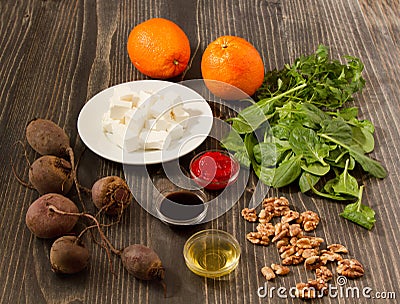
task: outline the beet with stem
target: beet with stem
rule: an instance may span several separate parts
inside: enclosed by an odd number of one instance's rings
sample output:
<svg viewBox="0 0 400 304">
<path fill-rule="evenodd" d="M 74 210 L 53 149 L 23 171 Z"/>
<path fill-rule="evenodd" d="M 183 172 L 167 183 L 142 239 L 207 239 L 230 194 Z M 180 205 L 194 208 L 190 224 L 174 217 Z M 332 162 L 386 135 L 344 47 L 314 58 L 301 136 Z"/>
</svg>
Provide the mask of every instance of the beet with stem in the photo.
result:
<svg viewBox="0 0 400 304">
<path fill-rule="evenodd" d="M 128 186 L 125 181 L 121 178 L 117 176 L 107 176 L 96 181 L 92 188 L 92 198 L 93 202 L 97 208 L 109 215 L 116 215 L 120 214 L 125 208 L 129 206 L 133 196 Z"/>
<path fill-rule="evenodd" d="M 53 193 L 49 193 L 40 197 L 31 204 L 27 211 L 25 221 L 26 219 L 26 224 L 30 231 L 36 236 L 40 238 L 55 238 L 70 232 L 78 221 L 79 216 L 75 215 L 64 215 L 56 213 L 51 210 L 51 206 L 55 206 L 58 209 L 71 213 L 76 213 L 79 211 L 76 205 L 69 199 L 59 194 Z"/>
<path fill-rule="evenodd" d="M 164 295 L 166 298 L 166 284 L 163 282 L 165 270 L 160 259 L 153 249 L 140 244 L 131 245 L 121 250 L 117 250 L 111 243 L 105 235 L 100 224 L 96 218 L 90 214 L 84 212 L 78 213 L 71 211 L 64 211 L 54 204 L 48 204 L 47 209 L 59 216 L 72 216 L 87 217 L 93 221 L 94 225 L 86 227 L 77 237 L 72 236 L 59 238 L 52 246 L 50 257 L 53 271 L 63 273 L 74 273 L 83 269 L 87 266 L 88 253 L 82 244 L 79 243 L 80 237 L 87 231 L 92 228 L 97 228 L 101 238 L 101 242 L 95 242 L 106 250 L 110 265 L 112 267 L 110 252 L 120 256 L 122 262 L 125 269 L 135 277 L 141 280 L 159 280 L 164 289 Z"/>
<path fill-rule="evenodd" d="M 33 187 L 41 194 L 52 193 L 67 194 L 70 190 L 73 184 L 72 168 L 70 163 L 64 159 L 56 156 L 50 155 L 44 155 L 33 162 L 29 169 L 29 180 Z"/>
<path fill-rule="evenodd" d="M 80 203 L 81 203 L 84 210 L 85 210 L 79 187 L 75 165 L 75 159 L 73 150 L 70 146 L 70 139 L 63 129 L 50 120 L 38 118 L 31 121 L 26 128 L 26 137 L 29 144 L 35 151 L 42 155 L 52 155 L 60 157 L 68 157 L 71 165 L 72 172 L 71 174 L 75 184 Z"/>
</svg>

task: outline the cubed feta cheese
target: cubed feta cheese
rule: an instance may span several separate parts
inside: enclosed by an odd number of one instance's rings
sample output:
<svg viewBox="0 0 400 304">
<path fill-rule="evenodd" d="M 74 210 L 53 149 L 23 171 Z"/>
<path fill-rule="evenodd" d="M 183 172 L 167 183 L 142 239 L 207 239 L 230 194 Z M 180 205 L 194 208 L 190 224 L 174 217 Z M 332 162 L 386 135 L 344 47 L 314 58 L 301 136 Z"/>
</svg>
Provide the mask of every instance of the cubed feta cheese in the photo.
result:
<svg viewBox="0 0 400 304">
<path fill-rule="evenodd" d="M 109 111 L 110 111 L 110 116 L 112 119 L 121 120 L 122 120 L 125 114 L 128 110 L 132 108 L 132 104 L 130 101 L 126 101 L 120 100 L 113 96 L 111 99 Z"/>
<path fill-rule="evenodd" d="M 110 135 L 111 140 L 120 147 L 123 148 L 125 135 L 127 129 L 125 125 L 120 123 L 113 127 L 112 133 Z"/>
<path fill-rule="evenodd" d="M 103 130 L 106 132 L 112 132 L 114 126 L 120 123 L 120 120 L 117 120 L 111 119 L 110 114 L 110 112 L 107 112 L 103 114 L 102 123 Z"/>
<path fill-rule="evenodd" d="M 132 103 L 133 97 L 133 91 L 127 87 L 125 86 L 121 86 L 114 88 L 113 98 L 114 97 L 118 100 L 131 101 Z"/>
<path fill-rule="evenodd" d="M 154 129 L 160 131 L 162 130 L 165 131 L 171 126 L 171 122 L 167 120 L 161 118 L 157 118 L 155 122 L 155 126 Z"/>
<path fill-rule="evenodd" d="M 172 109 L 172 110 L 176 116 L 182 116 L 189 115 L 189 113 L 188 112 L 184 110 L 184 108 L 183 104 L 177 104 L 179 105 L 175 105 Z"/>
<path fill-rule="evenodd" d="M 142 109 L 133 108 L 125 114 L 125 122 L 126 126 L 130 131 L 133 135 L 138 135 L 143 128 L 145 124 L 145 122 L 147 118 L 142 110 Z"/>
<path fill-rule="evenodd" d="M 176 123 L 173 118 L 172 111 L 171 112 L 170 110 L 166 112 L 162 115 L 161 115 L 159 119 L 162 119 L 167 121 L 171 124 Z"/>
<path fill-rule="evenodd" d="M 173 124 L 167 129 L 168 135 L 170 138 L 171 136 L 171 140 L 178 140 L 183 137 L 184 131 L 184 127 L 180 124 Z"/>
<path fill-rule="evenodd" d="M 121 120 L 122 123 L 128 126 L 131 119 L 135 114 L 137 110 L 137 108 L 135 107 L 133 107 L 127 111 L 124 115 L 123 120 Z M 140 113 L 136 114 L 139 115 L 139 114 Z"/>
<path fill-rule="evenodd" d="M 164 119 L 160 118 L 160 119 L 153 118 L 151 119 L 146 120 L 145 125 L 145 129 L 153 130 L 158 131 L 166 131 L 171 124 L 170 122 Z"/>
<path fill-rule="evenodd" d="M 153 118 L 157 118 L 161 116 L 167 111 L 171 109 L 173 104 L 172 103 L 170 100 L 158 99 L 154 102 L 154 103 L 149 110 L 149 116 L 150 114 Z"/>
<path fill-rule="evenodd" d="M 144 128 L 149 130 L 153 128 L 153 125 L 155 128 L 155 125 L 156 119 L 147 119 L 145 122 Z"/>
<path fill-rule="evenodd" d="M 148 91 L 140 91 L 139 94 L 139 99 L 137 103 L 137 107 L 141 109 L 146 112 L 146 115 L 148 115 L 147 113 L 152 106 L 155 101 L 158 97 L 158 95 Z"/>
<path fill-rule="evenodd" d="M 146 91 L 133 92 L 127 87 L 114 88 L 114 94 L 110 99 L 109 111 L 103 115 L 102 122 L 103 129 L 114 143 L 128 152 L 136 151 L 142 149 L 149 150 L 160 149 L 167 149 L 172 140 L 179 140 L 184 134 L 187 121 L 190 116 L 189 113 L 184 110 L 181 97 L 173 91 L 165 92 L 161 95 L 157 93 Z"/>
<path fill-rule="evenodd" d="M 168 132 L 164 131 L 150 131 L 146 129 L 145 129 L 141 132 L 140 137 L 140 139 L 143 143 L 144 149 L 156 149 L 158 150 L 167 149 L 172 139 L 168 136 Z"/>
<path fill-rule="evenodd" d="M 140 97 L 138 93 L 137 92 L 133 92 L 132 97 L 132 105 L 133 107 L 137 107 L 140 100 Z"/>
<path fill-rule="evenodd" d="M 134 134 L 128 129 L 125 134 L 124 143 L 124 150 L 128 152 L 131 152 L 139 150 L 143 148 L 143 144 L 138 135 Z"/>
<path fill-rule="evenodd" d="M 172 109 L 171 114 L 172 117 L 175 122 L 181 124 L 184 128 L 187 127 L 189 117 L 190 117 L 189 113 L 184 110 L 182 106 L 177 106 Z"/>
</svg>

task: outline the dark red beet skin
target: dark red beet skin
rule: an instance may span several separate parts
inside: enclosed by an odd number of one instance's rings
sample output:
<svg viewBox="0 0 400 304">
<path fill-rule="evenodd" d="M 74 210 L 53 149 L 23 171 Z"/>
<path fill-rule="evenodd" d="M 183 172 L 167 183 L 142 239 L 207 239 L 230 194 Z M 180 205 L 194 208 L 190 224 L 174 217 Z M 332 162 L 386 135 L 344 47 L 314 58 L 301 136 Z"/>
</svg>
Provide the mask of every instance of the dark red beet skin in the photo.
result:
<svg viewBox="0 0 400 304">
<path fill-rule="evenodd" d="M 73 180 L 71 164 L 64 159 L 51 155 L 44 155 L 33 162 L 29 169 L 29 181 L 40 194 L 52 193 L 67 194 L 71 189 L 73 184 Z"/>
<path fill-rule="evenodd" d="M 26 224 L 31 232 L 36 236 L 40 238 L 54 238 L 66 234 L 72 230 L 78 220 L 79 216 L 66 215 L 58 214 L 53 211 L 49 210 L 49 206 L 54 206 L 58 209 L 65 212 L 78 213 L 79 211 L 76 205 L 69 199 L 59 194 L 49 193 L 40 197 L 30 205 L 26 214 Z"/>
<path fill-rule="evenodd" d="M 153 280 L 158 279 L 162 280 L 164 277 L 165 270 L 162 265 L 161 261 L 157 254 L 150 248 L 143 245 L 138 244 L 134 244 L 127 247 L 122 251 L 121 255 L 121 259 L 123 264 L 127 271 L 137 278 L 143 280 Z"/>
<path fill-rule="evenodd" d="M 64 236 L 57 239 L 53 244 L 50 251 L 50 261 L 53 272 L 64 274 L 73 274 L 81 271 L 86 268 L 89 262 L 90 255 L 88 250 L 80 240 L 78 240 L 76 236 Z"/>
<path fill-rule="evenodd" d="M 27 125 L 26 130 L 26 137 L 29 144 L 35 151 L 42 155 L 53 155 L 61 157 L 69 156 L 67 150 L 70 145 L 70 140 L 68 136 L 63 129 L 62 129 L 56 124 L 50 120 L 38 118 L 33 120 Z"/>
<path fill-rule="evenodd" d="M 98 209 L 104 208 L 104 212 L 109 215 L 117 215 L 121 213 L 126 207 L 128 207 L 132 199 L 132 194 L 128 186 L 125 181 L 121 178 L 117 176 L 107 176 L 96 181 L 92 188 L 92 198 L 93 202 Z"/>
</svg>

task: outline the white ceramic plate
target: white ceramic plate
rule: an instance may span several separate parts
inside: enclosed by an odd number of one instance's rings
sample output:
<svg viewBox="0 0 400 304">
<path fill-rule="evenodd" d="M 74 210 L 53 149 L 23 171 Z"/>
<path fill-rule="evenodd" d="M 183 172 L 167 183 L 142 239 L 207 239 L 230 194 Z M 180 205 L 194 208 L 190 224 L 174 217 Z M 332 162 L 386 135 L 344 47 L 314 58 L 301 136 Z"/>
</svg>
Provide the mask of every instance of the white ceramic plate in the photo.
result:
<svg viewBox="0 0 400 304">
<path fill-rule="evenodd" d="M 82 109 L 78 118 L 78 131 L 81 138 L 87 147 L 95 153 L 109 160 L 130 165 L 139 165 L 160 163 L 176 159 L 190 152 L 199 146 L 207 137 L 212 127 L 213 119 L 211 108 L 203 97 L 192 89 L 182 85 L 165 81 L 153 80 L 140 80 L 120 84 L 106 89 L 96 95 L 89 100 Z M 184 103 L 184 108 L 191 115 L 183 137 L 179 140 L 171 142 L 168 149 L 164 150 L 157 150 L 126 152 L 111 141 L 103 131 L 102 126 L 102 118 L 104 113 L 108 111 L 110 99 L 113 94 L 114 87 L 126 86 L 130 89 L 136 91 L 144 90 L 155 92 L 162 90 L 168 90 L 172 89 L 181 96 Z"/>
</svg>

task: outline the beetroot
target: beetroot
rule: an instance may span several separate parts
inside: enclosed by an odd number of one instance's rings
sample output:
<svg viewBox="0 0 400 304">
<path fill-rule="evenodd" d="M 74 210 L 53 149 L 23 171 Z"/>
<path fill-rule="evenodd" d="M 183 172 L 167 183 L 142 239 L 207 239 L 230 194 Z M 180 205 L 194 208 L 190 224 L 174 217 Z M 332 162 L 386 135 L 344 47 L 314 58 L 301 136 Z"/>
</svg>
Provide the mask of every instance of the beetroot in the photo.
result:
<svg viewBox="0 0 400 304">
<path fill-rule="evenodd" d="M 52 155 L 64 158 L 64 157 L 68 157 L 71 165 L 71 175 L 75 184 L 79 200 L 84 210 L 85 209 L 81 195 L 75 167 L 75 160 L 74 153 L 70 145 L 70 139 L 63 129 L 50 120 L 37 118 L 31 121 L 26 128 L 26 137 L 29 144 L 35 151 L 42 155 Z"/>
<path fill-rule="evenodd" d="M 143 280 L 153 280 L 157 279 L 161 280 L 164 278 L 165 270 L 162 265 L 161 261 L 157 254 L 150 248 L 140 244 L 135 244 L 127 247 L 121 252 L 121 259 L 123 264 L 127 271 L 137 278 Z"/>
<path fill-rule="evenodd" d="M 121 213 L 125 208 L 129 206 L 133 196 L 128 186 L 125 181 L 121 178 L 117 176 L 109 176 L 100 179 L 96 181 L 92 188 L 92 199 L 96 207 L 104 212 L 109 215 L 117 215 Z"/>
<path fill-rule="evenodd" d="M 51 210 L 51 205 L 62 211 L 72 213 L 77 213 L 79 208 L 69 199 L 59 194 L 53 193 L 49 193 L 40 197 L 31 204 L 26 214 L 26 224 L 30 231 L 36 236 L 40 238 L 54 238 L 65 234 L 71 231 L 75 225 L 78 219 L 78 215 L 64 215 L 56 213 Z"/>
<path fill-rule="evenodd" d="M 70 146 L 70 142 L 69 138 L 63 129 L 53 122 L 49 120 L 43 119 L 38 118 L 33 120 L 27 125 L 26 130 L 26 137 L 28 142 L 33 149 L 37 152 L 42 155 L 53 155 L 63 157 L 70 155 L 67 151 Z"/>
<path fill-rule="evenodd" d="M 50 251 L 50 261 L 53 272 L 64 274 L 73 274 L 81 271 L 87 267 L 89 260 L 90 255 L 88 250 L 79 238 L 75 236 L 64 236 L 57 239 L 53 244 Z"/>
<path fill-rule="evenodd" d="M 41 194 L 52 193 L 67 194 L 70 190 L 73 184 L 73 180 L 71 164 L 64 159 L 54 156 L 50 155 L 46 155 L 39 158 L 33 162 L 29 169 L 29 180 L 33 187 Z"/>
</svg>

